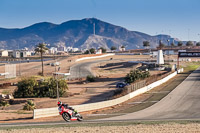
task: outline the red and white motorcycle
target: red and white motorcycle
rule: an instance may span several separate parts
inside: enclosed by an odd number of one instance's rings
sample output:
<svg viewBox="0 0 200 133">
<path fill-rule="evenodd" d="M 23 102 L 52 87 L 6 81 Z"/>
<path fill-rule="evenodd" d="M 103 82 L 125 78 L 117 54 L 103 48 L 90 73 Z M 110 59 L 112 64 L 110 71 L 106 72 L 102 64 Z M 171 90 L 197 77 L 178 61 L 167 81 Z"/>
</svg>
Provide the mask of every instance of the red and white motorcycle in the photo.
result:
<svg viewBox="0 0 200 133">
<path fill-rule="evenodd" d="M 65 106 L 59 106 L 58 108 L 60 116 L 61 114 L 63 118 L 66 122 L 70 122 L 72 119 L 72 121 L 76 120 L 81 121 L 83 120 L 83 118 L 79 113 L 75 113 L 74 111 L 64 107 Z"/>
</svg>

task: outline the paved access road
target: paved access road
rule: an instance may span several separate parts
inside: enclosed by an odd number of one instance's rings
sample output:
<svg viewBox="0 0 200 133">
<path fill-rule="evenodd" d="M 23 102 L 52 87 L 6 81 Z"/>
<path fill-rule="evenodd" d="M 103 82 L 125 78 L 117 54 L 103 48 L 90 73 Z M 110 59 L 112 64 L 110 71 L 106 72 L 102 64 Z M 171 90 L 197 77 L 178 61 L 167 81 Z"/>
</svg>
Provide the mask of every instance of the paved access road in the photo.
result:
<svg viewBox="0 0 200 133">
<path fill-rule="evenodd" d="M 94 75 L 91 71 L 91 65 L 95 63 L 98 63 L 107 61 L 109 60 L 97 60 L 93 61 L 90 61 L 76 64 L 71 67 L 70 68 L 70 76 L 67 78 L 71 79 L 82 78 L 89 76 L 87 75 L 93 75 L 94 77 Z"/>
<path fill-rule="evenodd" d="M 84 62 L 78 62 L 72 66 L 70 68 L 70 76 L 68 76 L 68 79 L 72 79 L 83 78 L 88 77 L 86 76 L 91 75 L 96 76 L 92 73 L 91 69 L 91 65 L 96 63 L 100 63 L 100 64 L 104 62 L 104 63 L 110 61 L 110 59 L 97 59 L 93 61 L 87 60 Z M 131 59 L 131 61 L 135 60 L 135 63 L 138 63 L 137 58 L 126 58 L 120 59 L 122 58 L 119 58 L 115 59 L 112 60 L 116 61 L 122 61 L 120 60 L 126 61 L 130 61 Z"/>
<path fill-rule="evenodd" d="M 152 106 L 141 111 L 136 112 L 121 116 L 104 119 L 105 120 L 164 120 L 168 119 L 172 120 L 175 119 L 200 119 L 200 68 L 192 73 L 176 88 L 168 95 L 160 101 Z"/>
</svg>

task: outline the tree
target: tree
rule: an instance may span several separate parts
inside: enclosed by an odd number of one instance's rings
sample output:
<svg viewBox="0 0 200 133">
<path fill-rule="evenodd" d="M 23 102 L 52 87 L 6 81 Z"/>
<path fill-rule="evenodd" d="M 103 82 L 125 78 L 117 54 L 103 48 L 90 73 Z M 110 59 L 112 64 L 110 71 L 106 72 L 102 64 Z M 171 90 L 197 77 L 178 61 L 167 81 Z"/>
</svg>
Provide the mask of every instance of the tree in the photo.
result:
<svg viewBox="0 0 200 133">
<path fill-rule="evenodd" d="M 178 43 L 178 46 L 182 46 L 183 44 L 182 40 L 181 42 L 180 40 Z"/>
<path fill-rule="evenodd" d="M 164 46 L 165 48 L 165 44 L 161 42 L 163 41 L 159 40 L 159 47 L 161 50 Z"/>
<path fill-rule="evenodd" d="M 113 51 L 117 49 L 117 47 L 113 46 L 111 46 L 111 50 Z"/>
<path fill-rule="evenodd" d="M 137 70 L 131 70 L 130 73 L 127 74 L 125 78 L 125 82 L 130 84 L 131 83 L 132 83 L 138 80 L 148 78 L 146 77 L 150 77 L 150 75 L 149 71 L 143 71 L 139 70 L 135 69 Z"/>
<path fill-rule="evenodd" d="M 107 50 L 105 48 L 101 47 L 99 48 L 102 49 L 102 53 L 106 53 Z"/>
<path fill-rule="evenodd" d="M 148 41 L 143 41 L 143 47 L 147 48 L 148 47 L 150 46 L 150 42 Z"/>
<path fill-rule="evenodd" d="M 176 45 L 172 42 L 170 45 L 173 47 Z"/>
<path fill-rule="evenodd" d="M 94 54 L 96 50 L 93 48 L 92 48 L 89 50 L 91 54 Z"/>
<path fill-rule="evenodd" d="M 90 53 L 89 50 L 87 50 L 83 53 L 85 54 L 89 54 Z"/>
<path fill-rule="evenodd" d="M 193 46 L 195 44 L 191 41 L 188 41 L 186 44 L 186 46 Z"/>
<path fill-rule="evenodd" d="M 39 43 L 36 47 L 35 51 L 36 53 L 40 53 L 42 65 L 42 76 L 44 76 L 44 68 L 43 59 L 43 55 L 46 51 L 47 50 L 49 49 L 45 46 L 48 44 L 43 43 Z"/>
<path fill-rule="evenodd" d="M 200 46 L 200 42 L 198 42 L 197 41 L 196 46 Z"/>
</svg>

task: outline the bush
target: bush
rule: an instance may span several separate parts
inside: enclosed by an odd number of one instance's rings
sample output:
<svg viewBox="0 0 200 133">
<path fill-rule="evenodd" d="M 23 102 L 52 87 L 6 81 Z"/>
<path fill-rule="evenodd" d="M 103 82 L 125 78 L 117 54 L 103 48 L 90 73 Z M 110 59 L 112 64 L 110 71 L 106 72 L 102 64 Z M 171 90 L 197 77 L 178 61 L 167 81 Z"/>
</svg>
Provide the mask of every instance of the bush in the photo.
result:
<svg viewBox="0 0 200 133">
<path fill-rule="evenodd" d="M 57 80 L 53 78 L 49 78 L 51 79 L 46 79 L 46 80 L 40 83 L 37 89 L 37 96 L 40 97 L 47 97 L 56 98 L 57 96 Z M 62 96 L 65 92 L 66 89 L 68 89 L 66 81 L 61 79 L 58 79 L 58 84 L 59 96 Z"/>
<path fill-rule="evenodd" d="M 150 73 L 147 71 L 133 70 L 131 70 L 129 74 L 126 75 L 125 80 L 126 83 L 130 83 L 129 84 L 141 79 L 144 79 L 150 76 Z"/>
<path fill-rule="evenodd" d="M 17 88 L 18 86 L 18 90 L 14 92 L 14 97 L 23 98 L 31 97 L 35 97 L 34 90 L 38 85 L 38 83 L 35 78 L 31 77 L 32 78 L 25 78 L 23 79 L 19 82 L 18 83 Z"/>
<path fill-rule="evenodd" d="M 27 103 L 24 105 L 23 110 L 26 110 L 30 111 L 35 109 L 36 108 L 34 102 L 31 100 L 27 100 Z"/>
<path fill-rule="evenodd" d="M 1 106 L 3 111 L 5 108 L 5 107 L 9 106 L 9 105 L 8 101 L 2 100 L 0 102 L 0 108 Z"/>
<path fill-rule="evenodd" d="M 18 83 L 18 88 L 14 93 L 14 97 L 22 98 L 33 97 L 48 97 L 55 98 L 57 95 L 57 80 L 53 78 L 49 78 L 44 80 L 45 81 L 38 81 L 34 78 L 26 78 L 28 79 L 24 79 Z M 65 92 L 66 89 L 68 89 L 66 81 L 62 79 L 58 79 L 58 83 L 59 95 L 62 96 Z"/>
<path fill-rule="evenodd" d="M 95 77 L 91 75 L 88 75 L 86 78 L 86 80 L 90 82 L 94 82 L 95 81 Z"/>
</svg>

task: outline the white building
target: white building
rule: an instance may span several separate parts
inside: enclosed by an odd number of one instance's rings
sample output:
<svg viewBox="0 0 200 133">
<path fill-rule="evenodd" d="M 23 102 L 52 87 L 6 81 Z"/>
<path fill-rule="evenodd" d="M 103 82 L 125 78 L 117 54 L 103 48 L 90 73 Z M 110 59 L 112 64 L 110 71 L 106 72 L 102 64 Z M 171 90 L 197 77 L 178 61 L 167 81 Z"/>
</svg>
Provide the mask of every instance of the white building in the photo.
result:
<svg viewBox="0 0 200 133">
<path fill-rule="evenodd" d="M 73 47 L 67 47 L 66 50 L 67 52 L 71 52 L 73 49 Z"/>
<path fill-rule="evenodd" d="M 79 51 L 79 48 L 67 47 L 65 51 L 70 52 L 75 52 Z"/>
<path fill-rule="evenodd" d="M 79 51 L 79 48 L 73 48 L 73 50 L 71 51 L 75 52 Z"/>
<path fill-rule="evenodd" d="M 96 53 L 97 54 L 102 54 L 102 49 L 98 49 Z"/>
<path fill-rule="evenodd" d="M 58 50 L 57 49 L 56 47 L 52 47 L 48 50 L 49 54 L 56 54 Z"/>
<path fill-rule="evenodd" d="M 66 51 L 66 47 L 64 46 L 58 46 L 57 50 L 60 51 Z"/>
<path fill-rule="evenodd" d="M 8 56 L 8 51 L 6 50 L 0 50 L 0 57 L 3 57 Z"/>
<path fill-rule="evenodd" d="M 32 51 L 20 50 L 22 51 L 18 50 L 14 50 L 16 51 L 13 51 L 13 57 L 15 58 L 19 58 L 28 57 L 32 55 L 31 52 Z"/>
<path fill-rule="evenodd" d="M 119 46 L 119 51 L 125 51 L 126 50 L 125 47 Z"/>
<path fill-rule="evenodd" d="M 20 58 L 20 51 L 19 50 L 15 50 L 14 52 L 13 50 L 13 57 L 16 58 Z"/>
</svg>

